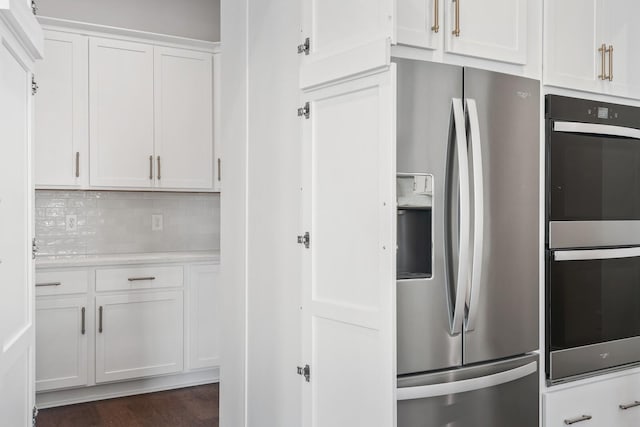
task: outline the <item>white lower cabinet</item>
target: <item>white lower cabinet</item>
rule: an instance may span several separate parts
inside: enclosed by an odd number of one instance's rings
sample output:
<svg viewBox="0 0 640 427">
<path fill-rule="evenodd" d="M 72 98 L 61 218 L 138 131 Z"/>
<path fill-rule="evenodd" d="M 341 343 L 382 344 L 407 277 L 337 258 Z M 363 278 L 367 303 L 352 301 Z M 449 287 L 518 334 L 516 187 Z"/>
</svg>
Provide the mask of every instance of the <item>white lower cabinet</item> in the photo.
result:
<svg viewBox="0 0 640 427">
<path fill-rule="evenodd" d="M 190 367 L 194 369 L 218 366 L 219 362 L 220 315 L 219 310 L 219 265 L 198 265 L 191 268 L 189 289 L 190 295 L 189 315 L 190 351 Z"/>
<path fill-rule="evenodd" d="M 605 380 L 561 390 L 549 392 L 544 395 L 544 427 L 558 427 L 570 425 L 590 427 L 628 427 L 640 425 L 640 374 L 633 374 Z"/>
<path fill-rule="evenodd" d="M 121 380 L 179 372 L 183 370 L 183 291 L 132 293 L 100 296 L 96 296 L 96 383 Z"/>
<path fill-rule="evenodd" d="M 87 296 L 79 296 L 50 299 L 39 299 L 36 304 L 36 391 L 42 391 L 87 385 L 88 381 L 88 346 L 87 321 L 89 314 L 89 306 Z"/>
</svg>

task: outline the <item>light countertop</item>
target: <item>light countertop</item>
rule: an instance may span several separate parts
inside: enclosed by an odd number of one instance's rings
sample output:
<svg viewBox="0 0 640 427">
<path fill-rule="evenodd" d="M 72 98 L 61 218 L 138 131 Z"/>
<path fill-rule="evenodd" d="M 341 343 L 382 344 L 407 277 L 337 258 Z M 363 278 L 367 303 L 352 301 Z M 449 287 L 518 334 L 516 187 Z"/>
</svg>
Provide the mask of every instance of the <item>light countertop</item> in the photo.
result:
<svg viewBox="0 0 640 427">
<path fill-rule="evenodd" d="M 40 256 L 36 258 L 35 263 L 36 268 L 41 269 L 45 268 L 76 267 L 115 265 L 148 264 L 161 263 L 184 263 L 201 262 L 220 263 L 220 251 L 193 251 L 191 252 L 134 253 L 126 254 L 108 254 L 74 255 Z"/>
</svg>

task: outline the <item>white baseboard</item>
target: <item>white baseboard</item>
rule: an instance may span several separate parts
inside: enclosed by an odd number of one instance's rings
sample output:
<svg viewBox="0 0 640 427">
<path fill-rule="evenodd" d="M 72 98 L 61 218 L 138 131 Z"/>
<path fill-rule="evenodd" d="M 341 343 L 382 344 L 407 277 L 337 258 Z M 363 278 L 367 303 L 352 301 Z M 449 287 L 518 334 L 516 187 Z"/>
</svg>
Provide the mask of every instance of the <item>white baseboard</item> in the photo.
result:
<svg viewBox="0 0 640 427">
<path fill-rule="evenodd" d="M 87 402 L 167 390 L 219 382 L 219 368 L 212 368 L 193 372 L 147 378 L 123 382 L 104 384 L 72 389 L 42 392 L 36 394 L 36 406 L 41 409 Z"/>
</svg>

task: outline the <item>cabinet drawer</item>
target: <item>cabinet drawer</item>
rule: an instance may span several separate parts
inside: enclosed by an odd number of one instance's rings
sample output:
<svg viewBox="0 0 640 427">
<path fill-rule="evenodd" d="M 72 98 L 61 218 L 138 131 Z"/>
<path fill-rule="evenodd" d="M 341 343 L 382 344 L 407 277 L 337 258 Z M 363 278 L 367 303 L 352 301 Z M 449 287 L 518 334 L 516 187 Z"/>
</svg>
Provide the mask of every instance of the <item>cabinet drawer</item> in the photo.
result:
<svg viewBox="0 0 640 427">
<path fill-rule="evenodd" d="M 612 426 L 621 427 L 640 425 L 640 406 L 636 403 L 640 401 L 640 375 L 634 374 L 601 381 L 555 392 L 547 393 L 544 397 L 545 427 L 573 425 L 577 427 L 608 427 Z"/>
<path fill-rule="evenodd" d="M 36 289 L 36 296 L 59 295 L 65 294 L 86 293 L 88 286 L 88 270 L 76 270 L 72 271 L 48 271 L 36 272 L 36 279 L 35 283 Z"/>
<path fill-rule="evenodd" d="M 96 269 L 96 292 L 120 290 L 155 289 L 158 288 L 183 287 L 184 275 L 183 266 L 145 266 L 141 267 L 113 268 Z"/>
</svg>

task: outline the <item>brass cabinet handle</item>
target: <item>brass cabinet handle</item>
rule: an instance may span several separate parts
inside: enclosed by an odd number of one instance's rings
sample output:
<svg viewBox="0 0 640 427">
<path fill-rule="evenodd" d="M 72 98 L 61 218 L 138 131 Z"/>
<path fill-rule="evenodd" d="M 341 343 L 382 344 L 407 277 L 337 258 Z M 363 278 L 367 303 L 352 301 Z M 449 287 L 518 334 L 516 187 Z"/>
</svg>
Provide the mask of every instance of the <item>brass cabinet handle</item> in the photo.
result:
<svg viewBox="0 0 640 427">
<path fill-rule="evenodd" d="M 152 180 L 153 180 L 153 155 L 149 156 L 149 179 Z"/>
<path fill-rule="evenodd" d="M 161 178 L 161 160 L 160 156 L 157 156 L 157 167 L 158 171 L 157 172 L 157 177 L 159 181 Z"/>
<path fill-rule="evenodd" d="M 78 152 L 76 152 L 75 161 L 75 176 L 77 179 L 80 175 L 80 169 L 79 161 L 80 153 Z"/>
<path fill-rule="evenodd" d="M 633 403 L 627 404 L 620 404 L 619 407 L 622 410 L 627 410 L 636 407 L 640 406 L 640 401 L 634 401 Z"/>
<path fill-rule="evenodd" d="M 613 80 L 613 46 L 611 45 L 609 45 L 608 54 L 609 52 L 609 73 L 608 80 L 611 81 Z"/>
<path fill-rule="evenodd" d="M 130 282 L 137 281 L 151 281 L 156 279 L 156 278 L 152 276 L 149 276 L 145 277 L 134 277 L 128 278 L 129 283 Z"/>
<path fill-rule="evenodd" d="M 217 160 L 217 180 L 220 181 L 221 181 L 221 160 L 219 157 Z"/>
<path fill-rule="evenodd" d="M 459 37 L 460 35 L 460 0 L 453 0 L 455 3 L 455 28 L 452 33 L 454 36 Z"/>
<path fill-rule="evenodd" d="M 86 330 L 85 329 L 85 307 L 82 307 L 81 310 L 81 334 L 84 335 L 85 335 Z"/>
<path fill-rule="evenodd" d="M 605 44 L 603 43 L 598 50 L 601 54 L 601 73 L 598 77 L 602 80 L 606 80 L 608 77 L 606 74 L 606 54 L 608 50 L 607 49 Z"/>
<path fill-rule="evenodd" d="M 434 24 L 431 28 L 433 32 L 438 33 L 439 31 L 439 1 L 441 0 L 433 0 L 434 2 Z"/>
<path fill-rule="evenodd" d="M 101 305 L 99 308 L 99 330 L 98 328 L 99 333 L 102 333 L 103 331 L 103 308 Z"/>
<path fill-rule="evenodd" d="M 47 282 L 45 283 L 36 283 L 35 287 L 54 287 L 61 286 L 62 283 L 60 282 Z"/>
<path fill-rule="evenodd" d="M 564 422 L 565 425 L 570 425 L 585 421 L 591 420 L 592 418 L 592 416 L 588 415 L 582 415 L 582 416 L 570 419 L 565 419 Z"/>
</svg>

